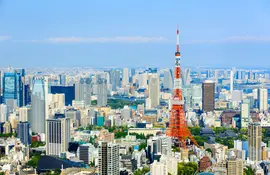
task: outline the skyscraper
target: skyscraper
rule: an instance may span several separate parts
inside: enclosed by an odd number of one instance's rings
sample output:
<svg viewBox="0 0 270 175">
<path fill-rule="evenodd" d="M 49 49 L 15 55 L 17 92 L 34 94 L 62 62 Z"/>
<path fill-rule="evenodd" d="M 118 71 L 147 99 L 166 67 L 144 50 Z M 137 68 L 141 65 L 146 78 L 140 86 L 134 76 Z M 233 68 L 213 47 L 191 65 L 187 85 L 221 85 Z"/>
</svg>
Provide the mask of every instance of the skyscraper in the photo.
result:
<svg viewBox="0 0 270 175">
<path fill-rule="evenodd" d="M 253 75 L 252 70 L 250 70 L 248 75 L 248 79 L 253 80 Z"/>
<path fill-rule="evenodd" d="M 80 81 L 76 82 L 75 87 L 75 100 L 78 101 L 84 101 L 86 105 L 91 105 L 91 98 L 92 92 L 91 79 L 89 78 L 81 78 Z"/>
<path fill-rule="evenodd" d="M 30 124 L 27 122 L 20 122 L 20 124 L 19 122 L 17 126 L 18 132 L 18 137 L 23 144 L 27 145 L 31 144 L 31 137 L 30 128 Z"/>
<path fill-rule="evenodd" d="M 4 122 L 8 121 L 8 112 L 7 105 L 5 104 L 0 104 L 0 122 Z"/>
<path fill-rule="evenodd" d="M 123 70 L 122 79 L 122 85 L 123 87 L 129 84 L 129 72 L 128 68 L 124 68 Z"/>
<path fill-rule="evenodd" d="M 64 75 L 60 74 L 59 77 L 59 84 L 63 86 L 67 85 L 66 84 L 66 75 Z"/>
<path fill-rule="evenodd" d="M 31 108 L 27 107 L 22 107 L 20 108 L 19 109 L 19 121 L 24 122 L 30 121 L 29 120 L 31 117 L 30 118 Z"/>
<path fill-rule="evenodd" d="M 54 155 L 59 156 L 60 153 L 68 151 L 68 145 L 70 141 L 70 120 L 69 118 L 61 117 L 63 118 L 47 119 L 46 122 L 47 122 L 46 129 L 46 155 Z"/>
<path fill-rule="evenodd" d="M 171 69 L 166 70 L 164 71 L 164 75 L 163 88 L 166 89 L 172 90 L 173 88 L 173 74 Z"/>
<path fill-rule="evenodd" d="M 202 108 L 204 112 L 207 112 L 214 111 L 215 105 L 215 85 L 212 81 L 208 80 L 206 80 L 202 85 L 202 95 L 203 93 L 202 102 Z"/>
<path fill-rule="evenodd" d="M 103 78 L 99 78 L 97 81 L 97 106 L 106 106 L 107 104 L 107 80 Z"/>
<path fill-rule="evenodd" d="M 241 128 L 247 128 L 250 121 L 250 109 L 249 104 L 245 103 L 242 103 L 241 106 Z"/>
<path fill-rule="evenodd" d="M 233 89 L 234 77 L 234 73 L 232 69 L 230 72 L 230 91 L 232 95 Z"/>
<path fill-rule="evenodd" d="M 183 79 L 184 77 L 184 85 L 190 85 L 191 80 L 190 73 L 191 70 L 190 69 L 186 69 L 185 72 Z"/>
<path fill-rule="evenodd" d="M 147 88 L 147 80 L 148 76 L 147 73 L 139 73 L 138 76 L 138 80 L 139 88 Z"/>
<path fill-rule="evenodd" d="M 118 70 L 111 70 L 110 73 L 110 81 L 112 85 L 112 90 L 115 91 L 117 90 L 117 88 L 121 87 L 120 76 L 120 71 Z"/>
<path fill-rule="evenodd" d="M 258 97 L 257 95 L 258 99 L 258 107 L 260 111 L 263 111 L 268 110 L 268 93 L 267 89 L 261 88 L 257 90 L 258 94 Z"/>
<path fill-rule="evenodd" d="M 261 123 L 250 123 L 248 127 L 248 151 L 249 159 L 252 161 L 261 161 L 261 152 L 262 134 L 262 128 L 260 124 Z"/>
<path fill-rule="evenodd" d="M 42 78 L 36 78 L 34 81 L 34 82 L 31 99 L 32 99 L 32 107 L 31 113 L 32 111 L 31 117 L 30 124 L 31 122 L 32 131 L 38 133 L 45 133 L 45 96 L 44 79 Z"/>
<path fill-rule="evenodd" d="M 17 102 L 17 106 L 23 106 L 23 100 L 24 102 L 23 95 L 23 89 L 22 78 L 21 74 L 14 70 L 13 71 L 7 72 L 4 73 L 3 80 L 3 100 L 5 104 L 8 99 L 15 99 Z"/>
<path fill-rule="evenodd" d="M 155 108 L 160 105 L 160 86 L 159 75 L 157 74 L 151 74 L 149 78 L 149 97 L 151 101 L 151 108 Z"/>
<path fill-rule="evenodd" d="M 111 143 L 104 142 L 100 142 L 99 145 L 98 150 L 99 156 L 98 154 L 99 163 L 98 167 L 100 175 L 119 175 L 119 145 Z"/>
</svg>

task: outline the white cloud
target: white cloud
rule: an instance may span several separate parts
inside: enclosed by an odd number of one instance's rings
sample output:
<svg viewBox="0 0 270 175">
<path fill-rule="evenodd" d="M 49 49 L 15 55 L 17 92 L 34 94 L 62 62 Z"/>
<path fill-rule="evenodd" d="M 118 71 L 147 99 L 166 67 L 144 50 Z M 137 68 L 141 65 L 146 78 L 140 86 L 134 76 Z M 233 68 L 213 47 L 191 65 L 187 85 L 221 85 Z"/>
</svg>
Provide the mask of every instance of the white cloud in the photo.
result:
<svg viewBox="0 0 270 175">
<path fill-rule="evenodd" d="M 151 37 L 133 36 L 117 36 L 115 37 L 100 37 L 92 38 L 74 37 L 52 37 L 45 40 L 44 40 L 45 42 L 58 43 L 142 43 L 157 42 L 161 42 L 168 41 L 168 39 L 164 37 Z"/>
<path fill-rule="evenodd" d="M 12 38 L 9 36 L 0 36 L 0 41 L 10 40 Z"/>
<path fill-rule="evenodd" d="M 211 44 L 224 43 L 241 42 L 270 42 L 270 37 L 268 36 L 232 36 L 230 37 L 225 38 L 221 39 L 209 40 L 191 40 L 184 43 L 186 44 Z"/>
</svg>

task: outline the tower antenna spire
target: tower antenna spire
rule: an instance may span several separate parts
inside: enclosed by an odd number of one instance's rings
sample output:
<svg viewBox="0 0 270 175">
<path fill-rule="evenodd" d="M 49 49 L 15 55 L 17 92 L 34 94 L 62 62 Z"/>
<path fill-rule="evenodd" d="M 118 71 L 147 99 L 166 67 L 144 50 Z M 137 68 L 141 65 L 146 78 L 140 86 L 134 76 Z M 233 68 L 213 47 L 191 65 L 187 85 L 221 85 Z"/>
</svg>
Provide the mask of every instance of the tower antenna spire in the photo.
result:
<svg viewBox="0 0 270 175">
<path fill-rule="evenodd" d="M 181 70 L 180 63 L 181 55 L 179 47 L 179 31 L 178 26 L 177 24 L 176 37 L 177 41 L 176 42 L 175 63 L 174 89 L 172 101 L 172 107 L 170 117 L 169 126 L 167 130 L 166 131 L 166 135 L 176 139 L 178 139 L 179 142 L 181 147 L 185 149 L 187 148 L 187 138 L 189 138 L 193 143 L 195 146 L 199 147 L 196 141 L 188 128 L 185 116 L 184 106 L 184 102 L 182 94 L 181 75 Z"/>
</svg>

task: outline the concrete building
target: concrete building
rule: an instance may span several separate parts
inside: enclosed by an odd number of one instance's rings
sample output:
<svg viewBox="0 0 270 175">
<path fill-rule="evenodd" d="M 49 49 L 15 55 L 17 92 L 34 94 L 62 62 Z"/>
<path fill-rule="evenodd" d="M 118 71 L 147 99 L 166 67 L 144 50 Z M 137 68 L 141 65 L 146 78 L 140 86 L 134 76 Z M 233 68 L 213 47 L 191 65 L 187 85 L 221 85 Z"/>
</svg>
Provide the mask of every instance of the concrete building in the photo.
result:
<svg viewBox="0 0 270 175">
<path fill-rule="evenodd" d="M 18 138 L 20 139 L 21 143 L 25 144 L 23 145 L 27 145 L 31 144 L 31 135 L 30 124 L 27 122 L 22 122 L 18 123 L 17 130 L 18 128 Z"/>
<path fill-rule="evenodd" d="M 29 107 L 23 107 L 19 108 L 19 121 L 24 122 L 29 121 L 31 113 L 31 108 Z"/>
<path fill-rule="evenodd" d="M 97 81 L 97 106 L 102 107 L 102 106 L 106 106 L 107 104 L 107 80 L 102 78 L 99 78 Z"/>
<path fill-rule="evenodd" d="M 46 155 L 52 155 L 59 156 L 60 153 L 65 152 L 68 150 L 68 145 L 70 141 L 70 119 L 68 118 L 58 118 L 56 119 L 47 119 L 46 122 L 47 122 L 46 129 Z"/>
<path fill-rule="evenodd" d="M 48 104 L 50 109 L 63 109 L 65 106 L 65 94 L 61 93 L 62 94 L 48 94 L 47 99 L 47 104 Z"/>
<path fill-rule="evenodd" d="M 166 89 L 172 90 L 173 88 L 173 75 L 172 70 L 168 69 L 169 70 L 165 70 L 164 73 L 163 88 Z"/>
<path fill-rule="evenodd" d="M 149 78 L 149 98 L 151 101 L 151 108 L 155 108 L 159 106 L 160 104 L 160 84 L 159 75 L 157 74 L 151 74 Z"/>
<path fill-rule="evenodd" d="M 261 161 L 262 151 L 262 145 L 261 147 L 262 141 L 262 126 L 261 128 L 260 123 L 250 123 L 248 127 L 248 151 L 249 159 L 252 161 Z"/>
<path fill-rule="evenodd" d="M 267 89 L 261 88 L 257 90 L 258 94 L 258 97 L 257 95 L 258 99 L 258 107 L 260 111 L 264 111 L 268 110 L 268 93 Z"/>
<path fill-rule="evenodd" d="M 242 103 L 241 106 L 241 115 L 240 113 L 241 117 L 241 128 L 247 128 L 250 121 L 250 109 L 249 104 L 245 103 Z"/>
<path fill-rule="evenodd" d="M 151 174 L 156 175 L 168 175 L 168 171 L 167 164 L 166 164 L 162 162 L 158 162 L 155 160 L 150 166 L 150 174 L 153 175 Z"/>
<path fill-rule="evenodd" d="M 215 85 L 213 81 L 207 80 L 202 84 L 202 95 L 203 93 L 202 102 L 202 108 L 204 112 L 209 112 L 214 111 L 215 107 Z"/>
<path fill-rule="evenodd" d="M 101 142 L 99 143 L 98 152 L 98 158 L 99 162 L 98 166 L 99 174 L 102 175 L 119 175 L 119 145 L 106 142 Z"/>
<path fill-rule="evenodd" d="M 31 120 L 29 120 L 33 132 L 38 133 L 45 133 L 45 94 L 44 79 L 42 78 L 36 78 L 34 81 L 34 82 L 31 99 L 32 100 L 31 111 Z"/>
<path fill-rule="evenodd" d="M 84 163 L 88 164 L 91 164 L 94 160 L 94 152 L 96 149 L 93 144 L 87 143 L 89 144 L 84 144 L 79 146 L 77 151 L 79 159 L 80 161 L 81 159 Z"/>
<path fill-rule="evenodd" d="M 7 105 L 5 104 L 0 104 L 0 122 L 6 122 L 8 119 L 8 112 Z"/>
<path fill-rule="evenodd" d="M 243 175 L 244 173 L 244 167 L 243 160 L 239 159 L 235 159 L 233 160 L 228 160 L 227 163 L 227 175 Z"/>
<path fill-rule="evenodd" d="M 129 84 L 129 72 L 128 68 L 124 68 L 123 70 L 122 79 L 122 86 L 124 87 Z"/>
<path fill-rule="evenodd" d="M 125 121 L 130 120 L 132 116 L 132 110 L 128 107 L 130 106 L 124 106 L 124 107 L 121 112 L 121 115 Z"/>
<path fill-rule="evenodd" d="M 76 81 L 75 88 L 75 100 L 78 101 L 84 101 L 86 105 L 91 105 L 92 86 L 91 83 L 92 82 L 90 78 L 81 78 L 77 83 Z"/>
<path fill-rule="evenodd" d="M 234 76 L 234 72 L 232 69 L 230 72 L 230 92 L 232 95 L 233 90 Z"/>
<path fill-rule="evenodd" d="M 110 82 L 112 85 L 112 91 L 116 91 L 117 89 L 121 87 L 120 76 L 120 71 L 118 70 L 111 70 L 110 73 Z"/>
</svg>

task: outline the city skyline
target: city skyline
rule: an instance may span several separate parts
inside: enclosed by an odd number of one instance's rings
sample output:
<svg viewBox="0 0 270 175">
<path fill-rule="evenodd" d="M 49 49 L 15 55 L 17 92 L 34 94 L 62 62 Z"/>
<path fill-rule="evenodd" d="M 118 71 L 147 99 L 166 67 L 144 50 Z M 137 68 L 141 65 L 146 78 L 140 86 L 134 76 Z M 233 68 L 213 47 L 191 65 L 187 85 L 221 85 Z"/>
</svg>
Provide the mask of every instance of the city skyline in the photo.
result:
<svg viewBox="0 0 270 175">
<path fill-rule="evenodd" d="M 72 67 L 76 66 L 91 67 L 142 67 L 146 65 L 157 67 L 173 67 L 173 62 L 168 60 L 174 60 L 175 42 L 174 32 L 178 22 L 180 31 L 180 40 L 182 55 L 181 66 L 186 67 L 215 67 L 264 68 L 269 67 L 267 52 L 270 44 L 270 37 L 269 12 L 270 2 L 266 1 L 254 2 L 249 1 L 227 2 L 216 2 L 208 3 L 198 2 L 194 4 L 182 1 L 171 1 L 165 4 L 155 1 L 140 1 L 136 3 L 126 2 L 116 5 L 110 1 L 95 2 L 81 1 L 83 2 L 60 1 L 56 2 L 52 1 L 40 2 L 30 1 L 26 2 L 2 0 L 0 4 L 0 26 L 0 47 L 2 68 L 10 65 L 14 67 Z"/>
</svg>

